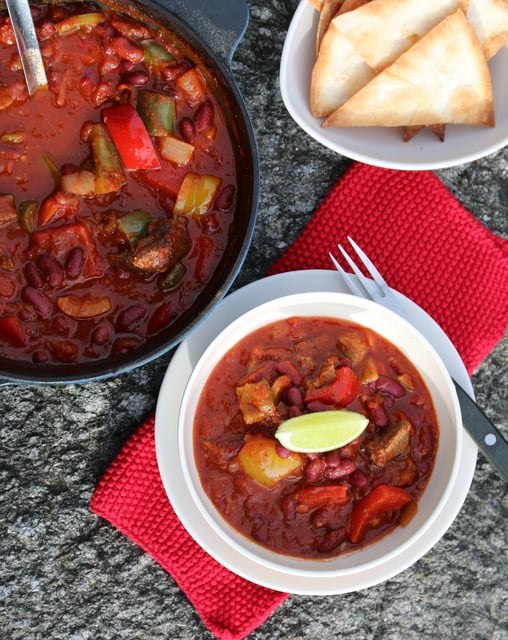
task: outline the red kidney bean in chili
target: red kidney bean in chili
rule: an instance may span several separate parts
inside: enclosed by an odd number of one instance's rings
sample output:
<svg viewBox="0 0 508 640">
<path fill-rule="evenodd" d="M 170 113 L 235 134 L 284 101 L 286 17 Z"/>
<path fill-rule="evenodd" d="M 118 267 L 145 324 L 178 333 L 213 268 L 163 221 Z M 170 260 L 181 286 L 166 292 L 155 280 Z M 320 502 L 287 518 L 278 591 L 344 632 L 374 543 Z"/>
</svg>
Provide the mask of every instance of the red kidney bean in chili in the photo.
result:
<svg viewBox="0 0 508 640">
<path fill-rule="evenodd" d="M 38 363 L 70 363 L 98 360 L 133 349 L 176 320 L 192 304 L 209 281 L 225 252 L 237 202 L 237 167 L 227 119 L 214 93 L 217 83 L 211 71 L 185 43 L 164 26 L 146 23 L 142 17 L 87 3 L 68 3 L 55 5 L 31 5 L 48 79 L 48 90 L 28 96 L 9 16 L 0 14 L 0 357 Z"/>
<path fill-rule="evenodd" d="M 414 514 L 433 468 L 439 436 L 437 420 L 431 397 L 417 369 L 395 346 L 372 329 L 342 320 L 319 317 L 291 317 L 268 325 L 246 336 L 221 359 L 205 384 L 198 403 L 194 425 L 194 450 L 202 486 L 226 521 L 247 537 L 276 552 L 303 558 L 333 557 L 373 543 L 409 521 Z M 333 451 L 309 454 L 289 452 L 273 437 L 279 424 L 288 418 L 314 411 L 336 410 L 342 408 L 362 413 L 370 419 L 367 428 L 355 441 Z"/>
</svg>

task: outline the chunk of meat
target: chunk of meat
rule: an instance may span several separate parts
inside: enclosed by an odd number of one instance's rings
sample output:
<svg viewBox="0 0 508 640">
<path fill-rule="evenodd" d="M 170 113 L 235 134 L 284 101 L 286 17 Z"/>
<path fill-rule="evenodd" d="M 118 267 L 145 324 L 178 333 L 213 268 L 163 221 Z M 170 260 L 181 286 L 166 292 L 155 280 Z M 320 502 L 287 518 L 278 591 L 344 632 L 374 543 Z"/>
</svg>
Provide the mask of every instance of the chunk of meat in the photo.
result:
<svg viewBox="0 0 508 640">
<path fill-rule="evenodd" d="M 132 265 L 140 271 L 148 274 L 164 272 L 174 267 L 178 261 L 186 255 L 191 247 L 191 243 L 185 219 L 177 217 L 166 220 L 157 219 L 151 224 L 148 235 L 138 242 L 132 257 Z"/>
<path fill-rule="evenodd" d="M 338 344 L 339 348 L 345 357 L 352 361 L 355 364 L 361 362 L 369 350 L 369 346 L 365 335 L 355 331 L 345 332 L 339 335 L 338 340 Z"/>
<path fill-rule="evenodd" d="M 390 425 L 381 431 L 377 433 L 365 444 L 365 448 L 372 463 L 379 467 L 383 467 L 388 463 L 399 456 L 404 456 L 409 454 L 410 450 L 410 443 L 411 423 L 407 420 L 401 420 L 400 422 Z"/>
<path fill-rule="evenodd" d="M 260 380 L 259 382 L 246 384 L 236 388 L 236 392 L 239 406 L 246 424 L 254 424 L 264 420 L 278 417 L 278 413 L 275 404 L 271 387 L 266 380 Z"/>
</svg>

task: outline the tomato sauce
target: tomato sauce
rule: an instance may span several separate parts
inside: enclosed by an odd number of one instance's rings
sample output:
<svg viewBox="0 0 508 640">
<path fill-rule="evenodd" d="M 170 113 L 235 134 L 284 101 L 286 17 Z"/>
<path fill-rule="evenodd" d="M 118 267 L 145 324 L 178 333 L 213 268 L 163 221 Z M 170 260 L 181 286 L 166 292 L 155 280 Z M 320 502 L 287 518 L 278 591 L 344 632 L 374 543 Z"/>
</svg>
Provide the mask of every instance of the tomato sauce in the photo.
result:
<svg viewBox="0 0 508 640">
<path fill-rule="evenodd" d="M 369 544 L 411 520 L 432 471 L 439 438 L 437 419 L 430 394 L 414 365 L 392 344 L 370 329 L 344 321 L 318 317 L 305 318 L 295 317 L 268 325 L 246 336 L 221 359 L 205 384 L 196 411 L 194 426 L 194 448 L 197 467 L 203 488 L 224 518 L 245 536 L 276 552 L 304 558 L 331 557 Z M 325 453 L 295 453 L 283 448 L 274 437 L 278 425 L 286 419 L 305 413 L 345 409 L 363 414 L 370 420 L 367 428 L 357 439 L 342 447 Z"/>
<path fill-rule="evenodd" d="M 236 206 L 237 171 L 235 153 L 224 114 L 214 94 L 216 81 L 188 47 L 168 30 L 143 23 L 105 7 L 86 3 L 31 7 L 48 78 L 48 89 L 27 93 L 9 18 L 0 15 L 0 357 L 37 363 L 70 363 L 96 360 L 133 349 L 177 319 L 204 289 L 225 251 Z M 120 109 L 144 128 L 143 135 L 126 118 L 115 128 Z"/>
</svg>

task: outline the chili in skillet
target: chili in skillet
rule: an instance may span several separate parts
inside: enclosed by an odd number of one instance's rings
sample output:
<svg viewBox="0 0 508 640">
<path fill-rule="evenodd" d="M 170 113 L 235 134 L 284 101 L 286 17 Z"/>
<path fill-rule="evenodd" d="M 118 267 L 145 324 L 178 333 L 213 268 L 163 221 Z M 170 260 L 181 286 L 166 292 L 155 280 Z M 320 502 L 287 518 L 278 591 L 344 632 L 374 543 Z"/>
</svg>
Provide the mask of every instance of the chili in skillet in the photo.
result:
<svg viewBox="0 0 508 640">
<path fill-rule="evenodd" d="M 104 6 L 78 4 L 34 5 L 32 10 L 50 86 L 28 97 L 9 17 L 0 15 L 0 357 L 39 363 L 72 363 L 100 359 L 133 349 L 174 321 L 204 289 L 226 248 L 236 205 L 237 173 L 234 153 L 225 118 L 214 95 L 215 80 L 187 46 L 168 30 L 150 26 Z"/>
</svg>

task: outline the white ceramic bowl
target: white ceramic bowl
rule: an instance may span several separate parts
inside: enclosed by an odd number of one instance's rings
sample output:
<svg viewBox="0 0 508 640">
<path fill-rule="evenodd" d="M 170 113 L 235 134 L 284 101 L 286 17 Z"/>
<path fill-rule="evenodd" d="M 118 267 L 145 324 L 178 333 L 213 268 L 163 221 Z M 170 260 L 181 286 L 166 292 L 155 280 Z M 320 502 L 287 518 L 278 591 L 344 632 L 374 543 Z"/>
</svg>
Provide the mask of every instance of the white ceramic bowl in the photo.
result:
<svg viewBox="0 0 508 640">
<path fill-rule="evenodd" d="M 392 312 L 374 303 L 348 294 L 327 292 L 311 292 L 278 298 L 252 309 L 233 322 L 216 337 L 200 358 L 189 379 L 182 398 L 178 423 L 178 446 L 184 481 L 192 499 L 205 521 L 224 541 L 238 552 L 265 567 L 300 576 L 330 576 L 345 577 L 350 573 L 384 564 L 423 537 L 440 513 L 449 496 L 456 477 L 462 450 L 462 425 L 460 411 L 453 384 L 445 366 L 432 346 L 412 325 Z M 407 527 L 398 528 L 380 540 L 360 550 L 324 560 L 302 559 L 275 553 L 250 540 L 238 532 L 225 521 L 203 490 L 194 460 L 193 433 L 194 415 L 202 388 L 213 369 L 225 353 L 247 334 L 267 324 L 291 316 L 324 316 L 344 319 L 373 329 L 397 346 L 417 367 L 432 396 L 439 422 L 440 436 L 434 469 L 427 486 L 418 504 L 418 511 Z"/>
<path fill-rule="evenodd" d="M 402 142 L 402 129 L 387 127 L 359 127 L 321 128 L 321 119 L 312 117 L 309 106 L 310 78 L 315 59 L 315 36 L 317 28 L 318 14 L 309 0 L 301 0 L 290 25 L 285 42 L 280 67 L 280 90 L 287 110 L 300 127 L 321 144 L 346 157 L 372 165 L 388 168 L 411 170 L 438 169 L 466 163 L 493 153 L 508 144 L 508 47 L 501 49 L 489 63 L 493 87 L 496 124 L 494 128 L 447 125 L 445 139 L 442 143 L 428 130 L 419 132 L 409 143 Z"/>
</svg>

